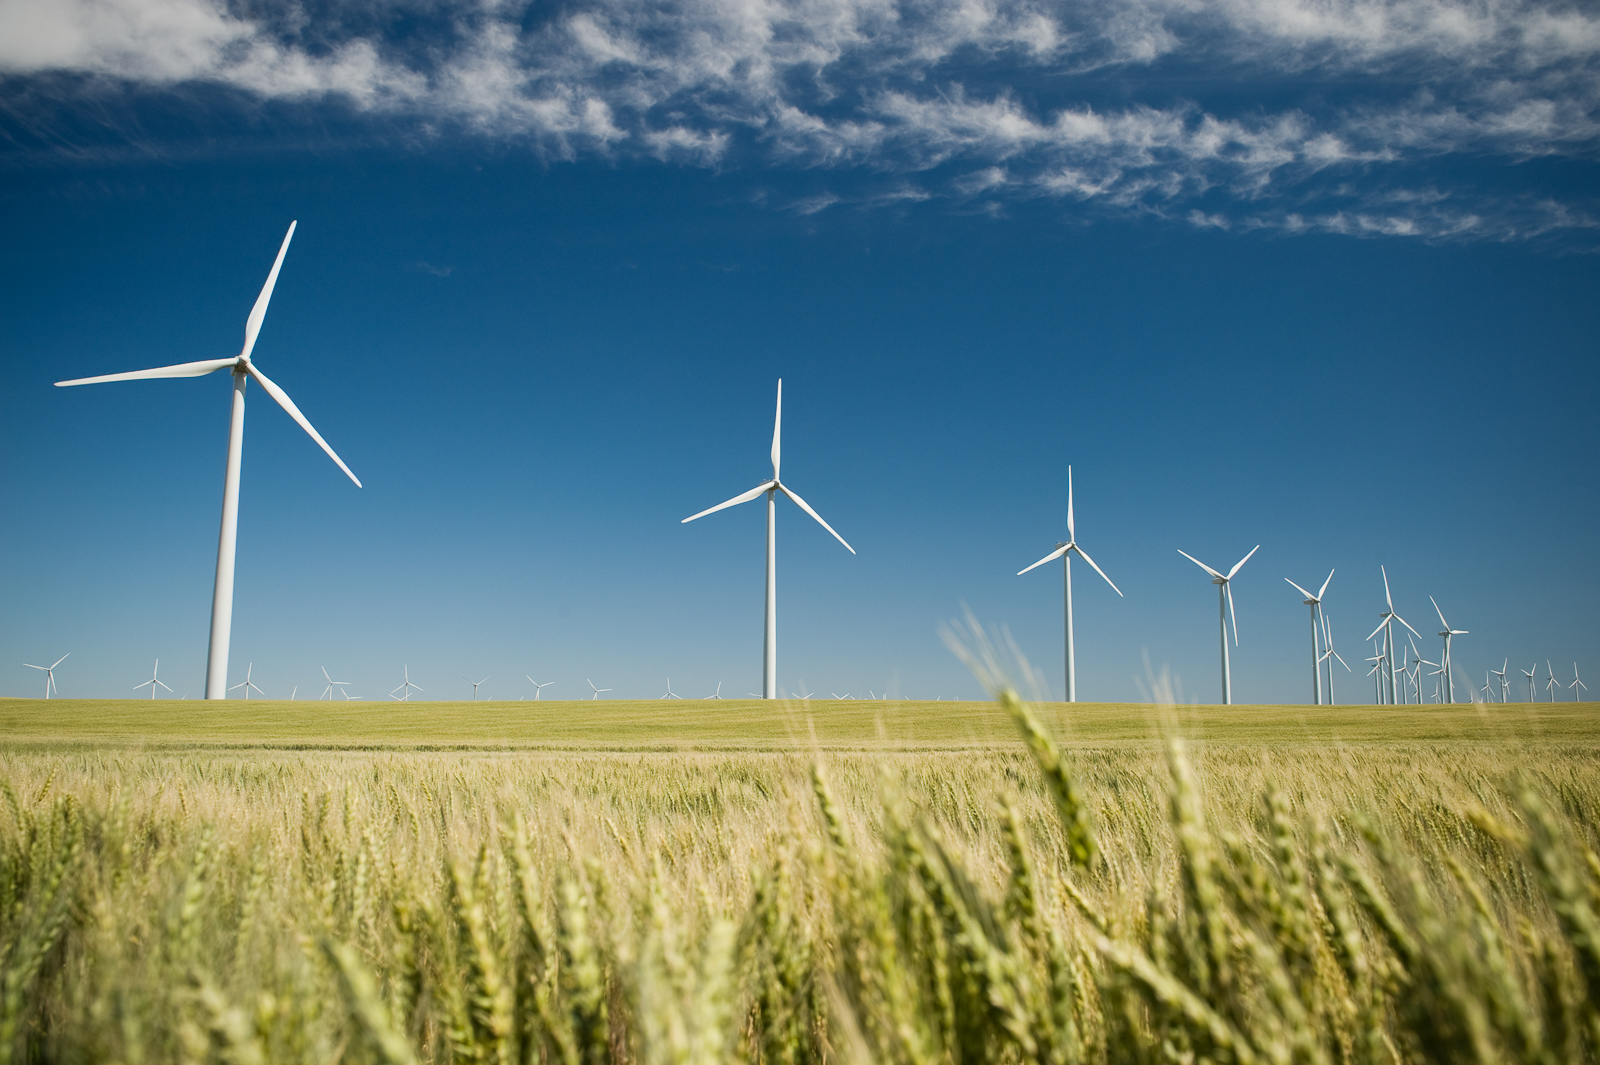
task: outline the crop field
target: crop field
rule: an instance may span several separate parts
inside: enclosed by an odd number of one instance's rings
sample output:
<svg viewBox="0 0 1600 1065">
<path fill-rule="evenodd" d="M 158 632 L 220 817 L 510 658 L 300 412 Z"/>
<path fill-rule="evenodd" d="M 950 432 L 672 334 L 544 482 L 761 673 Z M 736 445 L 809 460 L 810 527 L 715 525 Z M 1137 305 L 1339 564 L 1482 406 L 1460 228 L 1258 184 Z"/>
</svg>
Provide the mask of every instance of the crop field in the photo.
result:
<svg viewBox="0 0 1600 1065">
<path fill-rule="evenodd" d="M 1600 705 L 1178 708 L 1024 703 L 990 703 L 566 703 L 0 702 L 0 1062 L 223 1062 L 860 1063 L 1157 1062 L 1600 1062 Z"/>
</svg>

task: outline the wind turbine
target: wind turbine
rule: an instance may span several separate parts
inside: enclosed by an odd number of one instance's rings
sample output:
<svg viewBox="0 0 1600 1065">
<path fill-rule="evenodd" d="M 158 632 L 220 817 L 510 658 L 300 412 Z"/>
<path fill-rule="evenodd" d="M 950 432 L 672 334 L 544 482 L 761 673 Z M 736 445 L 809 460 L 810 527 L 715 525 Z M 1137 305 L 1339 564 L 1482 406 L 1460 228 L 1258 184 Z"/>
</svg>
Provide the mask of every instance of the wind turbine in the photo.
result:
<svg viewBox="0 0 1600 1065">
<path fill-rule="evenodd" d="M 413 689 L 419 692 L 424 691 L 421 687 L 409 681 L 409 665 L 403 665 L 403 684 L 390 691 L 391 697 L 395 697 L 395 691 L 402 693 L 397 697 L 398 701 L 409 701 L 409 695 Z"/>
<path fill-rule="evenodd" d="M 670 685 L 670 676 L 666 680 L 666 693 L 661 697 L 663 700 L 678 699 L 682 697 L 672 692 Z"/>
<path fill-rule="evenodd" d="M 1551 703 L 1556 702 L 1560 683 L 1555 676 L 1549 659 L 1547 661 L 1547 672 L 1548 676 L 1546 689 L 1551 695 Z"/>
<path fill-rule="evenodd" d="M 603 692 L 608 692 L 614 689 L 609 688 L 598 688 L 592 684 L 592 680 L 586 679 L 593 692 L 591 699 L 597 699 L 599 694 Z"/>
<path fill-rule="evenodd" d="M 46 672 L 47 676 L 46 692 L 44 698 L 49 700 L 53 691 L 57 691 L 52 671 L 59 666 L 72 652 L 68 652 L 49 666 L 41 666 L 24 663 L 25 666 Z"/>
<path fill-rule="evenodd" d="M 746 492 L 682 520 L 687 523 L 723 509 L 750 501 L 765 494 L 767 511 L 765 610 L 763 670 L 763 699 L 778 699 L 776 668 L 777 646 L 776 621 L 775 501 L 777 494 L 781 492 L 821 525 L 854 555 L 854 550 L 812 507 L 780 481 L 782 379 L 778 383 L 773 440 L 770 454 L 773 470 L 771 479 Z"/>
<path fill-rule="evenodd" d="M 1501 704 L 1509 703 L 1509 683 L 1506 678 L 1506 674 L 1509 666 L 1509 661 L 1507 658 L 1503 663 L 1502 671 L 1490 671 L 1499 678 L 1499 684 L 1501 691 Z"/>
<path fill-rule="evenodd" d="M 791 697 L 804 700 L 808 700 L 813 697 L 815 693 L 807 691 L 809 692 L 803 694 L 791 692 Z"/>
<path fill-rule="evenodd" d="M 477 694 L 479 686 L 490 678 L 487 676 L 481 680 L 473 682 L 470 678 L 463 676 L 463 680 L 472 685 L 472 701 L 476 701 Z"/>
<path fill-rule="evenodd" d="M 226 698 L 226 681 L 231 625 L 246 383 L 252 377 L 292 417 L 358 487 L 362 485 L 284 391 L 252 364 L 251 357 L 283 261 L 297 224 L 292 221 L 265 283 L 246 321 L 244 344 L 238 356 L 56 382 L 57 387 L 130 380 L 203 376 L 225 368 L 232 370 L 233 394 L 207 666 L 206 699 Z"/>
<path fill-rule="evenodd" d="M 1528 678 L 1529 686 L 1529 698 L 1530 704 L 1535 703 L 1535 679 L 1537 667 L 1537 662 L 1532 670 L 1520 670 L 1520 672 Z"/>
<path fill-rule="evenodd" d="M 1236 617 L 1233 606 L 1230 581 L 1259 548 L 1259 543 L 1225 575 L 1210 567 L 1179 549 L 1179 553 L 1213 576 L 1212 582 L 1219 587 L 1219 628 L 1221 639 L 1222 696 L 1224 705 L 1231 705 L 1231 670 L 1227 639 L 1228 621 L 1232 617 L 1234 644 L 1238 644 Z"/>
<path fill-rule="evenodd" d="M 1492 685 L 1491 676 L 1491 672 L 1486 670 L 1486 684 L 1480 688 L 1479 692 L 1484 695 L 1484 702 L 1488 703 L 1493 701 L 1490 689 Z"/>
<path fill-rule="evenodd" d="M 341 694 L 345 695 L 348 700 L 348 693 L 345 687 L 351 682 L 335 681 L 332 680 L 325 667 L 321 667 L 327 682 L 327 686 L 322 694 L 319 698 L 326 699 L 331 701 L 334 689 L 339 688 Z"/>
<path fill-rule="evenodd" d="M 539 701 L 541 693 L 543 687 L 552 685 L 554 682 L 544 682 L 542 683 L 534 681 L 530 676 L 524 675 L 535 688 L 535 701 Z"/>
<path fill-rule="evenodd" d="M 1391 623 L 1398 621 L 1415 635 L 1421 635 L 1395 612 L 1385 567 L 1380 566 L 1384 582 L 1386 601 L 1386 610 L 1380 614 L 1381 620 L 1379 626 L 1369 635 L 1368 639 L 1374 638 L 1381 630 L 1384 634 L 1384 652 L 1390 668 L 1387 678 L 1388 702 L 1397 703 L 1394 658 L 1393 653 L 1395 645 Z"/>
<path fill-rule="evenodd" d="M 157 659 L 153 668 L 153 674 L 151 680 L 147 682 L 143 682 L 134 686 L 134 690 L 143 687 L 149 686 L 151 691 L 150 698 L 154 700 L 154 692 L 157 685 L 172 693 L 173 689 L 158 680 L 159 659 Z"/>
<path fill-rule="evenodd" d="M 705 698 L 708 700 L 721 700 L 720 692 L 721 682 L 720 680 L 717 685 L 716 691 L 713 696 Z"/>
<path fill-rule="evenodd" d="M 1076 702 L 1076 680 L 1072 594 L 1071 555 L 1075 552 L 1101 576 L 1121 598 L 1123 595 L 1114 583 L 1075 542 L 1072 472 L 1070 464 L 1068 470 L 1068 480 L 1067 527 L 1069 536 L 1068 541 L 1059 543 L 1051 553 L 1018 573 L 1018 577 L 1059 557 L 1063 560 L 1065 632 L 1065 662 L 1066 696 L 1068 702 Z"/>
<path fill-rule="evenodd" d="M 1383 701 L 1382 678 L 1380 671 L 1384 668 L 1386 659 L 1381 647 L 1381 642 L 1374 640 L 1375 655 L 1364 660 L 1374 663 L 1373 668 L 1369 671 L 1368 676 L 1373 676 L 1375 685 L 1375 703 L 1381 705 Z"/>
<path fill-rule="evenodd" d="M 1286 581 L 1304 596 L 1303 602 L 1310 608 L 1310 614 L 1313 656 L 1313 685 L 1314 705 L 1322 705 L 1321 663 L 1323 658 L 1319 645 L 1318 616 L 1322 598 L 1334 573 L 1334 569 L 1330 569 L 1330 573 L 1317 593 L 1314 595 L 1286 577 Z"/>
<path fill-rule="evenodd" d="M 1574 663 L 1574 681 L 1568 687 L 1574 690 L 1574 702 L 1582 700 L 1578 690 L 1587 691 L 1587 686 L 1582 683 L 1578 675 L 1578 668 L 1576 663 Z"/>
<path fill-rule="evenodd" d="M 1468 634 L 1468 630 L 1454 630 L 1445 619 L 1435 599 L 1430 595 L 1430 600 L 1435 607 L 1443 628 L 1438 634 L 1443 638 L 1443 654 L 1440 667 L 1444 673 L 1445 679 L 1444 683 L 1448 693 L 1448 703 L 1455 703 L 1451 650 L 1452 636 Z"/>
<path fill-rule="evenodd" d="M 245 681 L 230 687 L 226 690 L 230 691 L 242 688 L 244 689 L 243 697 L 247 702 L 250 690 L 254 690 L 259 694 L 264 695 L 261 689 L 253 684 L 251 680 L 251 673 L 253 669 L 253 662 L 247 666 L 247 675 Z"/>
<path fill-rule="evenodd" d="M 1333 662 L 1328 659 L 1335 660 L 1349 672 L 1353 671 L 1334 648 L 1331 633 L 1331 624 L 1324 610 L 1319 610 L 1322 627 L 1324 652 L 1321 660 L 1327 662 L 1328 675 L 1327 680 L 1328 705 L 1335 705 Z"/>
</svg>

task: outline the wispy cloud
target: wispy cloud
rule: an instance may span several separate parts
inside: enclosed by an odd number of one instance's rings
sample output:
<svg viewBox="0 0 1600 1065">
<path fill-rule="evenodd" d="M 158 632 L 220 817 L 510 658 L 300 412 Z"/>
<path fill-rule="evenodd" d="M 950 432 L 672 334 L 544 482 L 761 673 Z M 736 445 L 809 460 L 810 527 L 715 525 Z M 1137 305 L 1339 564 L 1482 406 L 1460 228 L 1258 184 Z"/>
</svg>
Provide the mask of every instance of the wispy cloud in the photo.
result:
<svg viewBox="0 0 1600 1065">
<path fill-rule="evenodd" d="M 393 0 L 364 6 L 342 0 L 233 7 L 216 0 L 4 0 L 0 15 L 0 121 L 25 129 L 37 108 L 92 108 L 135 87 L 147 94 L 224 90 L 233 107 L 253 101 L 327 107 L 427 139 L 443 132 L 526 145 L 552 157 L 650 158 L 697 166 L 776 167 L 883 178 L 884 187 L 972 202 L 1046 197 L 1216 227 L 1509 239 L 1594 227 L 1591 204 L 1548 195 L 1516 164 L 1548 157 L 1593 167 L 1600 136 L 1600 8 L 1557 0 L 771 0 L 577 0 L 557 7 L 509 0 Z M 804 212 L 895 195 L 823 192 L 793 205 Z M 1493 169 L 1492 191 L 1452 173 L 1456 161 L 1475 173 Z"/>
</svg>

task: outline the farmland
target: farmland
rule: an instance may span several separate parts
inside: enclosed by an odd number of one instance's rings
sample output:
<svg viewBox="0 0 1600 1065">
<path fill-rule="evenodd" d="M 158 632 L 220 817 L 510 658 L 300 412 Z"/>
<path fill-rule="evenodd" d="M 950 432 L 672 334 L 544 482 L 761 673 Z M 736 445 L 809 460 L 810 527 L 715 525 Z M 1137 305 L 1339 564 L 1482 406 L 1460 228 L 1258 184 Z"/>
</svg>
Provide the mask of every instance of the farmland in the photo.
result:
<svg viewBox="0 0 1600 1065">
<path fill-rule="evenodd" d="M 581 702 L 444 704 L 91 702 L 0 701 L 0 1061 L 623 1062 L 1593 1061 L 1600 1044 L 1600 739 L 1595 704 L 1477 707 L 1144 707 L 925 703 Z"/>
</svg>

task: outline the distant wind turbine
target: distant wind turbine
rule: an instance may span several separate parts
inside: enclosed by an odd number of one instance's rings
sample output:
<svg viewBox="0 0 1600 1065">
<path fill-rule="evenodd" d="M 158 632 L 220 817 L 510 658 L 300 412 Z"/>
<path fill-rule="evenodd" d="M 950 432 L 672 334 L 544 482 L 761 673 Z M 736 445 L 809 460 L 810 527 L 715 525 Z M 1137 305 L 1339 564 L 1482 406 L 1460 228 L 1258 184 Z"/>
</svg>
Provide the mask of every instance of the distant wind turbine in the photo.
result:
<svg viewBox="0 0 1600 1065">
<path fill-rule="evenodd" d="M 153 668 L 153 672 L 151 680 L 146 682 L 142 682 L 134 686 L 134 690 L 146 686 L 150 687 L 150 697 L 153 701 L 155 689 L 157 685 L 171 693 L 174 691 L 163 682 L 158 680 L 159 659 L 157 659 Z"/>
<path fill-rule="evenodd" d="M 597 699 L 599 694 L 604 692 L 608 692 L 614 689 L 609 688 L 597 688 L 587 677 L 586 680 L 593 692 L 591 699 Z"/>
<path fill-rule="evenodd" d="M 60 387 L 119 381 L 200 376 L 230 368 L 234 384 L 207 667 L 206 699 L 226 698 L 226 681 L 231 625 L 246 382 L 252 377 L 295 420 L 359 488 L 361 483 L 294 404 L 288 395 L 255 367 L 250 358 L 297 222 L 291 223 L 265 283 L 247 319 L 242 351 L 235 357 L 177 364 L 163 367 L 55 382 Z"/>
<path fill-rule="evenodd" d="M 782 379 L 778 383 L 773 440 L 770 454 L 773 470 L 771 479 L 746 492 L 682 520 L 687 523 L 710 514 L 766 495 L 767 519 L 766 583 L 763 667 L 763 699 L 778 699 L 776 666 L 777 648 L 776 620 L 775 501 L 778 493 L 782 493 L 820 524 L 854 555 L 854 550 L 812 507 L 780 481 Z"/>
<path fill-rule="evenodd" d="M 243 697 L 247 702 L 251 689 L 255 691 L 259 694 L 264 695 L 261 689 L 253 684 L 251 679 L 251 675 L 253 668 L 253 662 L 247 666 L 247 675 L 244 681 L 238 684 L 231 686 L 226 690 L 230 691 L 244 688 Z"/>
<path fill-rule="evenodd" d="M 1368 639 L 1374 638 L 1380 631 L 1384 634 L 1384 646 L 1383 651 L 1390 666 L 1387 676 L 1387 686 L 1388 702 L 1392 704 L 1401 701 L 1397 691 L 1394 657 L 1395 643 L 1392 626 L 1393 622 L 1397 621 L 1417 636 L 1421 635 L 1395 612 L 1385 567 L 1380 566 L 1384 582 L 1386 601 L 1386 609 L 1380 615 L 1381 620 L 1379 626 L 1370 633 Z"/>
<path fill-rule="evenodd" d="M 409 695 L 413 689 L 419 692 L 424 691 L 421 687 L 409 681 L 409 669 L 408 664 L 403 666 L 403 684 L 391 690 L 390 695 L 400 701 L 409 701 Z M 397 697 L 396 692 L 400 693 Z"/>
<path fill-rule="evenodd" d="M 1574 681 L 1569 686 L 1574 692 L 1574 702 L 1581 701 L 1580 688 L 1583 692 L 1587 690 L 1587 686 L 1580 681 L 1578 674 L 1578 667 L 1574 661 Z"/>
<path fill-rule="evenodd" d="M 472 685 L 472 701 L 476 702 L 479 686 L 489 678 L 487 676 L 481 680 L 473 682 L 470 678 L 463 676 L 463 680 Z"/>
<path fill-rule="evenodd" d="M 348 693 L 346 689 L 350 682 L 338 681 L 333 681 L 327 671 L 325 667 L 321 667 L 327 682 L 327 686 L 322 694 L 319 698 L 325 699 L 331 701 L 333 696 L 334 689 L 338 688 L 343 695 L 348 699 Z"/>
<path fill-rule="evenodd" d="M 49 666 L 42 666 L 23 663 L 28 668 L 33 668 L 47 673 L 47 679 L 45 699 L 51 698 L 53 692 L 58 693 L 53 674 L 54 669 L 58 667 L 72 652 L 68 652 Z"/>
<path fill-rule="evenodd" d="M 1063 560 L 1065 632 L 1065 663 L 1066 697 L 1068 702 L 1076 702 L 1076 682 L 1071 564 L 1071 555 L 1075 552 L 1088 564 L 1122 597 L 1120 590 L 1075 541 L 1072 468 L 1068 465 L 1068 484 L 1067 519 L 1068 541 L 1059 543 L 1051 553 L 1018 573 L 1018 577 L 1059 557 Z"/>
<path fill-rule="evenodd" d="M 1501 696 L 1500 700 L 1502 704 L 1509 703 L 1509 683 L 1506 676 L 1509 666 L 1509 659 L 1506 659 L 1503 663 L 1502 671 L 1491 671 L 1494 675 L 1498 677 Z"/>
<path fill-rule="evenodd" d="M 1319 615 L 1322 599 L 1335 571 L 1330 568 L 1330 573 L 1317 593 L 1314 595 L 1286 577 L 1285 581 L 1302 594 L 1304 604 L 1310 608 L 1313 659 L 1313 687 L 1314 705 L 1322 705 L 1322 691 L 1321 668 L 1323 657 L 1319 643 Z"/>
<path fill-rule="evenodd" d="M 552 685 L 554 682 L 544 682 L 542 683 L 534 681 L 530 676 L 524 675 L 535 688 L 535 701 L 539 701 L 543 687 Z"/>
<path fill-rule="evenodd" d="M 672 692 L 670 685 L 670 677 L 666 677 L 666 692 L 661 698 L 665 700 L 676 699 L 680 699 L 682 697 Z"/>
<path fill-rule="evenodd" d="M 1335 660 L 1349 672 L 1353 672 L 1346 662 L 1338 654 L 1334 648 L 1331 633 L 1331 624 L 1325 611 L 1319 608 L 1319 613 L 1322 625 L 1324 651 L 1320 660 L 1327 663 L 1327 683 L 1328 705 L 1335 705 L 1333 660 Z"/>
<path fill-rule="evenodd" d="M 791 692 L 791 697 L 800 699 L 807 700 L 813 697 L 815 693 L 807 691 L 809 692 L 803 694 Z"/>
<path fill-rule="evenodd" d="M 1434 598 L 1430 595 L 1430 600 L 1435 607 L 1443 627 L 1439 634 L 1443 639 L 1443 653 L 1440 667 L 1444 674 L 1444 685 L 1448 693 L 1448 703 L 1455 703 L 1453 669 L 1451 650 L 1453 636 L 1469 634 L 1467 630 L 1454 630 L 1445 619 L 1441 609 Z"/>
<path fill-rule="evenodd" d="M 715 692 L 713 696 L 707 697 L 707 700 L 720 700 L 721 698 L 720 693 L 721 681 L 719 681 Z"/>
<path fill-rule="evenodd" d="M 1554 674 L 1553 668 L 1549 660 L 1547 660 L 1547 674 L 1548 676 L 1546 688 L 1547 692 L 1551 694 L 1551 703 L 1557 702 L 1557 695 L 1560 687 L 1560 683 Z"/>
<path fill-rule="evenodd" d="M 1225 575 L 1179 549 L 1179 553 L 1213 576 L 1212 582 L 1219 587 L 1219 628 L 1221 639 L 1222 696 L 1224 705 L 1231 705 L 1231 669 L 1227 638 L 1229 619 L 1233 621 L 1234 644 L 1238 644 L 1237 627 L 1230 582 L 1254 553 L 1259 550 L 1259 543 Z"/>
<path fill-rule="evenodd" d="M 1528 678 L 1529 688 L 1529 699 L 1530 705 L 1536 701 L 1535 696 L 1536 687 L 1535 679 L 1537 668 L 1536 662 L 1532 670 L 1520 670 L 1521 673 Z"/>
</svg>

